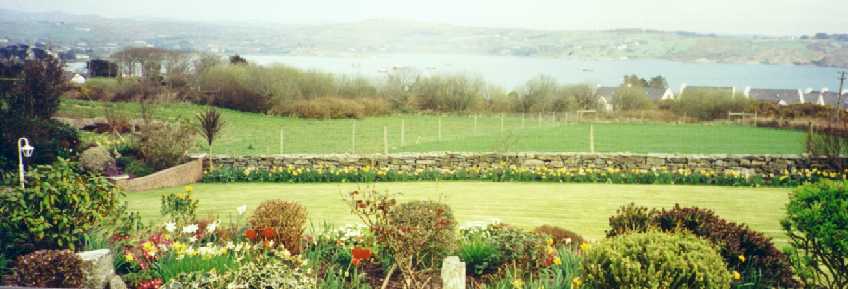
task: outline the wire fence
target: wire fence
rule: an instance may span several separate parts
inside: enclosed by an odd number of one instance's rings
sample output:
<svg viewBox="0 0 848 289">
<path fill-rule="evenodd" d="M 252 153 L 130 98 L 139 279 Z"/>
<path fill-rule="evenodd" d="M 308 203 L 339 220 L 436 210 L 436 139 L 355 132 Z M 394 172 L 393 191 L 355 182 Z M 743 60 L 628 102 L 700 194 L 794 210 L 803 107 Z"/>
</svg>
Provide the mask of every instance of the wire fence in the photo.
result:
<svg viewBox="0 0 848 289">
<path fill-rule="evenodd" d="M 599 119 L 591 112 L 567 113 L 495 114 L 451 115 L 402 115 L 351 120 L 299 120 L 292 119 L 268 126 L 261 132 L 250 134 L 250 128 L 232 127 L 228 133 L 230 137 L 219 153 L 242 154 L 295 154 L 342 153 L 363 154 L 417 152 L 613 152 L 711 154 L 797 154 L 803 151 L 804 132 L 779 129 L 756 128 L 748 124 L 731 122 L 713 123 L 672 123 L 637 121 L 612 122 Z"/>
</svg>

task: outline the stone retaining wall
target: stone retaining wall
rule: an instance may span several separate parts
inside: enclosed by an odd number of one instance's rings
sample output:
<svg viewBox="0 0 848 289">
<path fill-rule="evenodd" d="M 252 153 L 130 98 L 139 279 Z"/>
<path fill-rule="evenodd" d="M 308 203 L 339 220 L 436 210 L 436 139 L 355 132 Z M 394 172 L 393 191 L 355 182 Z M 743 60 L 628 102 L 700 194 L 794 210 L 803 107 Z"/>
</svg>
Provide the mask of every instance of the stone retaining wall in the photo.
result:
<svg viewBox="0 0 848 289">
<path fill-rule="evenodd" d="M 203 162 L 200 158 L 193 161 L 157 172 L 150 175 L 138 178 L 123 180 L 117 180 L 115 184 L 128 192 L 146 191 L 161 188 L 177 186 L 189 184 L 197 182 L 201 180 L 203 175 Z"/>
<path fill-rule="evenodd" d="M 646 169 L 664 167 L 671 169 L 685 168 L 696 169 L 709 169 L 720 171 L 731 169 L 763 174 L 779 174 L 784 170 L 812 168 L 835 170 L 835 163 L 848 164 L 848 158 L 843 157 L 836 161 L 823 157 L 809 157 L 801 155 L 679 155 L 657 154 L 600 154 L 578 153 L 422 153 L 418 154 L 363 155 L 336 154 L 332 155 L 280 155 L 235 157 L 218 155 L 212 157 L 215 167 L 236 168 L 241 169 L 250 167 L 258 169 L 291 166 L 299 168 L 322 167 L 387 167 L 397 170 L 406 170 L 432 168 L 463 168 L 477 167 L 484 168 L 499 165 L 514 165 L 522 167 L 575 168 L 642 168 Z"/>
</svg>

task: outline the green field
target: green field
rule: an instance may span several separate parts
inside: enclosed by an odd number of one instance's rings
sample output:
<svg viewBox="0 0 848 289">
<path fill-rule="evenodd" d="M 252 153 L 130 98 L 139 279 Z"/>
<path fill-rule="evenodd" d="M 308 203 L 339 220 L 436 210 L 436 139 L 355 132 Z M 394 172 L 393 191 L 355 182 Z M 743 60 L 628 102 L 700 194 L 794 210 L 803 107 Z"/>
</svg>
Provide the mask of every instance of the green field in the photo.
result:
<svg viewBox="0 0 848 289">
<path fill-rule="evenodd" d="M 608 218 L 617 208 L 630 202 L 656 208 L 672 206 L 676 203 L 686 206 L 695 206 L 712 209 L 726 219 L 747 224 L 775 239 L 780 245 L 786 242 L 778 223 L 784 215 L 789 189 L 767 188 L 747 188 L 708 186 L 632 185 L 521 183 L 458 182 L 416 182 L 412 183 L 383 183 L 374 185 L 376 189 L 400 194 L 402 200 L 420 199 L 444 201 L 452 207 L 460 223 L 497 220 L 527 228 L 544 224 L 561 226 L 575 231 L 591 239 L 602 238 L 607 227 Z M 199 216 L 216 216 L 227 219 L 233 215 L 236 207 L 246 204 L 251 211 L 262 201 L 270 199 L 282 199 L 296 201 L 306 206 L 313 224 L 325 222 L 336 225 L 350 224 L 357 221 L 341 199 L 343 194 L 369 185 L 344 183 L 334 184 L 198 184 L 194 185 L 194 197 L 199 200 Z M 160 195 L 165 192 L 182 191 L 181 187 L 145 192 L 128 193 L 127 199 L 131 210 L 138 210 L 145 221 L 163 221 L 159 215 Z"/>
<path fill-rule="evenodd" d="M 487 115 L 476 117 L 451 115 L 441 116 L 411 114 L 369 118 L 358 120 L 311 120 L 223 110 L 226 126 L 214 149 L 214 153 L 241 155 L 271 154 L 286 153 L 379 153 L 384 151 L 384 127 L 387 132 L 389 152 L 422 152 L 435 151 L 480 152 L 530 151 L 535 152 L 589 152 L 590 125 L 594 133 L 595 152 L 726 154 L 795 154 L 803 152 L 803 132 L 724 124 L 621 123 L 595 123 L 575 122 L 575 115 L 543 115 L 540 122 L 537 114 L 523 116 L 515 114 L 503 117 L 503 129 L 500 115 Z M 91 117 L 104 115 L 103 103 L 74 100 L 63 100 L 59 115 L 73 117 Z M 169 104 L 155 106 L 155 117 L 163 119 L 191 118 L 205 107 L 191 104 Z M 117 112 L 132 118 L 139 118 L 139 106 L 134 103 L 120 103 L 115 107 Z M 205 151 L 198 139 L 197 152 Z M 281 130 L 284 141 L 281 147 Z"/>
</svg>

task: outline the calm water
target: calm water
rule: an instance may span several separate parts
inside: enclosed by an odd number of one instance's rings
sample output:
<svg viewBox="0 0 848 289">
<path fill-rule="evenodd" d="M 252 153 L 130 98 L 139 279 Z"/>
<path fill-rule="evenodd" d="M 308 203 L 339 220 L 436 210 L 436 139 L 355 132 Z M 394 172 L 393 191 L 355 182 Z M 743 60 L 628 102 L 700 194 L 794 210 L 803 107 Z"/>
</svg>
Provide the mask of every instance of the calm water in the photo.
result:
<svg viewBox="0 0 848 289">
<path fill-rule="evenodd" d="M 380 78 L 395 67 L 410 67 L 424 74 L 464 73 L 481 77 L 489 82 L 511 89 L 540 74 L 552 76 L 562 83 L 586 83 L 613 86 L 620 84 L 624 74 L 637 74 L 645 78 L 657 75 L 664 75 L 676 91 L 683 82 L 689 85 L 722 86 L 735 86 L 740 89 L 749 86 L 756 88 L 804 89 L 809 88 L 819 89 L 827 87 L 834 91 L 838 84 L 836 78 L 838 69 L 812 66 L 749 64 L 686 63 L 661 60 L 582 60 L 566 58 L 552 58 L 438 54 L 386 54 L 381 55 L 354 57 L 296 56 L 247 55 L 247 60 L 263 65 L 279 63 L 307 69 L 313 69 L 340 74 L 364 76 L 370 78 Z"/>
</svg>

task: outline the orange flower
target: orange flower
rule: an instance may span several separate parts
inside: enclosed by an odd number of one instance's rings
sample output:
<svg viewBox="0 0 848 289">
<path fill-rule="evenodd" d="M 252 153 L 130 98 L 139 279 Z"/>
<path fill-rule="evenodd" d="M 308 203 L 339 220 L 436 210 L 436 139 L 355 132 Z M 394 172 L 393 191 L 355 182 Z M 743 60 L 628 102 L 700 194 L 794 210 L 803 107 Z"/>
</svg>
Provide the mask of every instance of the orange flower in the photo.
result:
<svg viewBox="0 0 848 289">
<path fill-rule="evenodd" d="M 251 229 L 247 229 L 244 234 L 245 237 L 252 241 L 255 241 L 257 237 L 257 233 L 255 230 Z"/>
<path fill-rule="evenodd" d="M 275 234 L 273 228 L 265 228 L 262 232 L 262 234 L 263 238 L 268 239 L 273 239 Z"/>
<path fill-rule="evenodd" d="M 356 247 L 352 249 L 352 255 L 354 259 L 359 259 L 366 260 L 370 258 L 371 258 L 372 254 L 371 250 L 368 248 Z"/>
<path fill-rule="evenodd" d="M 353 258 L 351 261 L 354 266 L 359 266 L 361 262 L 361 260 L 357 258 Z"/>
</svg>

